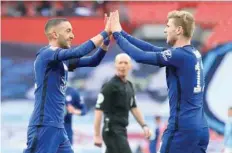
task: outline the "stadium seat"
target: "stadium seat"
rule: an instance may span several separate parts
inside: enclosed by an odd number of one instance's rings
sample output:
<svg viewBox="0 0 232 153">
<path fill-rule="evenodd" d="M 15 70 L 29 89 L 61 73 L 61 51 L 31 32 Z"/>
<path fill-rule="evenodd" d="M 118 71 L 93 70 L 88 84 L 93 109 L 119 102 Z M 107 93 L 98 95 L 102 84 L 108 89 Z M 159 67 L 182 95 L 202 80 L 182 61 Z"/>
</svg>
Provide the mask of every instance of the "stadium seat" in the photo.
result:
<svg viewBox="0 0 232 153">
<path fill-rule="evenodd" d="M 232 2 L 206 2 L 202 3 L 199 3 L 199 4 L 196 9 L 195 15 L 196 21 L 196 23 L 200 24 L 202 28 L 213 28 L 216 24 L 222 20 L 224 20 L 231 16 L 232 12 Z"/>
<path fill-rule="evenodd" d="M 220 44 L 228 42 L 232 42 L 232 17 L 229 18 L 223 21 L 220 21 L 218 25 L 216 25 L 213 29 L 212 35 L 208 38 L 204 47 L 204 51 L 205 49 L 209 49 L 215 47 Z"/>
<path fill-rule="evenodd" d="M 129 2 L 127 3 L 128 13 L 130 23 L 135 24 L 153 23 L 164 24 L 166 21 L 168 12 L 173 10 L 177 10 L 178 8 L 178 3 L 176 2 L 136 2 Z"/>
<path fill-rule="evenodd" d="M 188 8 L 196 8 L 198 6 L 199 2 L 195 1 L 196 2 L 192 1 L 190 2 L 178 2 L 179 8 L 179 9 Z"/>
</svg>

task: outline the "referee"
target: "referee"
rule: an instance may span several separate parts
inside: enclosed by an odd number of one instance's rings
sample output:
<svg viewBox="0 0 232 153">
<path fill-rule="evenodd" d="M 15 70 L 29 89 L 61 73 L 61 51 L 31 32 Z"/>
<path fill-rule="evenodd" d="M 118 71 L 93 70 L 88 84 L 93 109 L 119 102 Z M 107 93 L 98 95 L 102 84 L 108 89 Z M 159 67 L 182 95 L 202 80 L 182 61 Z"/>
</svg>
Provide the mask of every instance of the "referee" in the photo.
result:
<svg viewBox="0 0 232 153">
<path fill-rule="evenodd" d="M 129 111 L 131 111 L 133 115 L 141 126 L 144 132 L 145 137 L 148 138 L 150 137 L 150 131 L 145 123 L 141 113 L 137 107 L 135 99 L 135 95 L 132 83 L 128 80 L 126 78 L 131 67 L 131 59 L 126 53 L 122 53 L 117 55 L 115 59 L 116 75 L 103 85 L 101 92 L 98 96 L 95 113 L 94 128 L 94 145 L 101 147 L 102 143 L 101 134 L 100 136 L 100 131 L 102 116 L 104 113 L 104 125 L 102 131 L 103 140 L 106 146 L 106 153 L 132 153 L 127 138 L 127 131 L 126 127 L 128 126 Z"/>
</svg>

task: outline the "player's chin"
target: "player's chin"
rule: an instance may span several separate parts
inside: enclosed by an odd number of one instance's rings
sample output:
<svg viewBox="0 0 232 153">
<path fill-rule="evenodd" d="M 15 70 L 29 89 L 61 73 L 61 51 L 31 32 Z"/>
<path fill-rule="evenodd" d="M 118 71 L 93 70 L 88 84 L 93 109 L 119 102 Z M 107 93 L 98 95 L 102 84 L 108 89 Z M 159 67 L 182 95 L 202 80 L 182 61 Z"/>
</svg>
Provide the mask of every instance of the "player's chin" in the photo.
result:
<svg viewBox="0 0 232 153">
<path fill-rule="evenodd" d="M 71 46 L 71 41 L 67 41 L 66 44 L 67 48 L 70 48 Z"/>
</svg>

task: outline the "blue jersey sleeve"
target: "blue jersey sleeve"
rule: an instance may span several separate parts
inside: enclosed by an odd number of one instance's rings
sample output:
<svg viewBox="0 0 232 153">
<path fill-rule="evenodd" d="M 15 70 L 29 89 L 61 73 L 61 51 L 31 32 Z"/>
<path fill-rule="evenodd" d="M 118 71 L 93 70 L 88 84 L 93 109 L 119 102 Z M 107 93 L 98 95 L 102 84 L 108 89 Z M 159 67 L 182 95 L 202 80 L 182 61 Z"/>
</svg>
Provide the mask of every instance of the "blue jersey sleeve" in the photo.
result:
<svg viewBox="0 0 232 153">
<path fill-rule="evenodd" d="M 94 43 L 90 40 L 77 47 L 66 49 L 58 48 L 50 46 L 52 47 L 50 47 L 44 52 L 43 53 L 45 59 L 51 61 L 63 61 L 75 58 L 79 58 L 85 55 L 86 55 L 92 51 L 95 47 Z"/>
<path fill-rule="evenodd" d="M 114 38 L 121 49 L 131 56 L 134 60 L 140 63 L 155 65 L 160 66 L 173 66 L 178 67 L 182 65 L 182 62 L 184 58 L 184 54 L 182 54 L 182 52 L 177 49 L 168 50 L 157 52 L 145 52 L 132 44 L 122 36 L 119 32 L 116 32 L 113 34 Z"/>
<path fill-rule="evenodd" d="M 136 38 L 130 35 L 124 31 L 121 31 L 122 36 L 127 39 L 130 43 L 134 45 L 140 49 L 144 51 L 153 52 L 159 52 L 165 50 L 165 48 L 161 47 L 155 46 L 149 43 L 142 40 Z"/>
<path fill-rule="evenodd" d="M 92 56 L 84 57 L 83 57 L 79 59 L 73 59 L 69 60 L 68 64 L 69 66 L 69 71 L 72 71 L 78 67 L 94 67 L 100 64 L 101 61 L 104 57 L 106 53 L 106 51 L 105 51 L 101 48 L 99 48 Z"/>
</svg>

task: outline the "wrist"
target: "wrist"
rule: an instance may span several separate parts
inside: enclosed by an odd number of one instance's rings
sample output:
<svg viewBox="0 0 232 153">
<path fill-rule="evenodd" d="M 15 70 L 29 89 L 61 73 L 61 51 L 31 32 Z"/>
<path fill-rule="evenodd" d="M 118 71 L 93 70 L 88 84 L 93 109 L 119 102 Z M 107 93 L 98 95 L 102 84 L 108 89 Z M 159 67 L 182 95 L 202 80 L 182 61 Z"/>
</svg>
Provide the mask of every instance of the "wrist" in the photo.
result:
<svg viewBox="0 0 232 153">
<path fill-rule="evenodd" d="M 107 52 L 108 50 L 108 46 L 104 45 L 102 45 L 101 48 L 102 51 Z"/>
<path fill-rule="evenodd" d="M 103 44 L 106 46 L 108 46 L 110 42 L 110 40 L 108 36 L 106 39 L 105 38 Z"/>
<path fill-rule="evenodd" d="M 108 36 L 109 35 L 107 31 L 105 30 L 100 33 L 100 34 L 103 38 L 104 41 Z"/>
<path fill-rule="evenodd" d="M 120 32 L 114 31 L 113 34 L 114 39 L 116 39 L 122 34 Z"/>
<path fill-rule="evenodd" d="M 93 135 L 96 137 L 99 137 L 101 135 L 98 133 Z"/>
<path fill-rule="evenodd" d="M 142 124 L 141 126 L 142 128 L 147 127 L 148 127 L 147 124 Z"/>
</svg>

